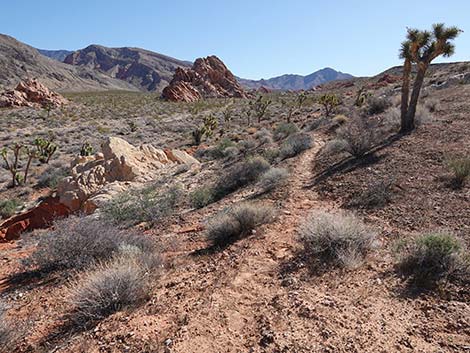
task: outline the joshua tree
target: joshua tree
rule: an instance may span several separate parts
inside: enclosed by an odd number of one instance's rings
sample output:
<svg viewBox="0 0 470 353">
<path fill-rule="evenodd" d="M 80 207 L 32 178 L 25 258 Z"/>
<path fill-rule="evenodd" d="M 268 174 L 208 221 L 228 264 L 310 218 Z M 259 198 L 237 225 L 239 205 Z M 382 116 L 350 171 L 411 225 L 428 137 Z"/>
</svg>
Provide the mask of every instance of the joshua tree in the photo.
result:
<svg viewBox="0 0 470 353">
<path fill-rule="evenodd" d="M 218 122 L 216 118 L 212 115 L 211 115 L 204 117 L 202 126 L 200 126 L 193 130 L 192 134 L 195 146 L 196 145 L 200 145 L 200 144 L 202 140 L 203 136 L 210 137 L 212 136 L 214 131 L 217 127 L 218 126 Z"/>
<path fill-rule="evenodd" d="M 12 177 L 12 188 L 23 183 L 24 185 L 27 181 L 28 175 L 32 160 L 38 157 L 38 152 L 34 149 L 22 144 L 16 143 L 11 146 L 2 148 L 0 151 L 0 154 L 4 161 L 6 169 L 9 170 Z M 23 177 L 20 173 L 20 161 L 23 151 L 25 151 L 28 158 L 24 171 Z M 9 157 L 9 151 L 11 151 L 13 155 L 11 159 Z"/>
<path fill-rule="evenodd" d="M 302 109 L 301 108 L 303 104 L 306 100 L 308 97 L 306 93 L 304 92 L 300 92 L 298 96 L 296 98 L 297 103 L 298 107 L 298 109 Z"/>
<path fill-rule="evenodd" d="M 251 101 L 250 100 L 249 105 L 254 114 L 257 118 L 258 124 L 262 122 L 261 121 L 265 114 L 269 106 L 272 102 L 272 100 L 268 99 L 263 99 L 263 96 L 259 96 L 259 98 L 255 101 Z"/>
<path fill-rule="evenodd" d="M 49 161 L 52 156 L 57 150 L 58 146 L 51 141 L 53 140 L 49 140 L 39 137 L 34 140 L 33 145 L 36 146 L 38 157 L 40 162 L 43 163 L 49 163 Z"/>
<path fill-rule="evenodd" d="M 418 100 L 426 72 L 429 66 L 434 59 L 441 55 L 448 57 L 454 53 L 455 46 L 450 41 L 456 38 L 462 31 L 456 27 L 452 27 L 446 28 L 444 24 L 434 24 L 432 32 L 428 31 L 422 31 L 415 29 L 408 29 L 407 38 L 401 45 L 400 54 L 400 58 L 404 60 L 401 105 L 401 132 L 406 133 L 412 131 L 415 127 L 414 121 Z M 413 89 L 410 98 L 410 77 L 413 63 L 417 65 L 417 74 L 413 85 Z"/>
<path fill-rule="evenodd" d="M 326 117 L 329 117 L 330 115 L 336 108 L 340 103 L 340 101 L 338 97 L 334 94 L 325 94 L 321 96 L 320 96 L 318 100 L 318 103 L 324 107 Z"/>
</svg>

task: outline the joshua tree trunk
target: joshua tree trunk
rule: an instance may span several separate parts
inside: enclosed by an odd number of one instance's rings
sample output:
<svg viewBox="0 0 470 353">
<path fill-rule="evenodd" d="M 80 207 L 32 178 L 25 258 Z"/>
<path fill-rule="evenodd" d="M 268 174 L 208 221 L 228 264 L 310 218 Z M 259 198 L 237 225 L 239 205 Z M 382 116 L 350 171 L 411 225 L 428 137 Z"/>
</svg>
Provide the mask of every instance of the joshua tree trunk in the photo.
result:
<svg viewBox="0 0 470 353">
<path fill-rule="evenodd" d="M 413 89 L 410 100 L 409 104 L 408 111 L 404 120 L 401 127 L 401 132 L 406 133 L 412 131 L 415 127 L 415 118 L 416 110 L 421 89 L 423 84 L 426 71 L 428 67 L 428 63 L 418 63 L 418 72 L 416 78 L 414 82 Z"/>
<path fill-rule="evenodd" d="M 409 98 L 410 82 L 410 78 L 412 65 L 411 60 L 407 58 L 405 60 L 403 74 L 401 94 L 401 130 L 406 124 L 406 117 L 408 110 Z"/>
</svg>

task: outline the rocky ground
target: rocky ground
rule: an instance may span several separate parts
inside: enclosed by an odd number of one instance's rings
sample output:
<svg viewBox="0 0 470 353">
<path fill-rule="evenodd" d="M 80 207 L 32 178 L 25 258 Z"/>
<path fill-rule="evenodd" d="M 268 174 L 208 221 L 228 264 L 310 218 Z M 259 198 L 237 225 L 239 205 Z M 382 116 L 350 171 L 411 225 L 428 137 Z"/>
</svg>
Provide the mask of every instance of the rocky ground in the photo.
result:
<svg viewBox="0 0 470 353">
<path fill-rule="evenodd" d="M 317 92 L 309 93 L 307 103 L 293 114 L 292 121 L 313 138 L 313 146 L 297 156 L 272 163 L 277 167 L 288 168 L 290 176 L 286 184 L 269 193 L 258 195 L 257 185 L 249 185 L 197 211 L 185 203 L 175 212 L 144 232 L 157 241 L 165 264 L 158 279 L 153 284 L 148 301 L 136 309 L 118 312 L 84 330 L 66 326 L 66 316 L 70 304 L 64 301 L 68 282 L 59 274 L 41 277 L 22 277 L 20 260 L 32 252 L 43 231 L 10 243 L 1 244 L 0 289 L 2 298 L 10 307 L 6 317 L 15 320 L 20 337 L 16 351 L 21 352 L 434 352 L 464 352 L 470 349 L 470 288 L 466 284 L 448 283 L 433 291 L 412 291 L 402 276 L 396 271 L 395 242 L 429 230 L 450 228 L 469 245 L 470 190 L 468 184 L 459 190 L 452 187 L 445 161 L 448 155 L 469 155 L 470 143 L 466 133 L 470 127 L 470 85 L 458 83 L 434 87 L 462 71 L 461 64 L 435 71 L 428 79 L 422 105 L 423 123 L 410 135 L 384 139 L 373 155 L 355 161 L 346 155 L 324 153 L 338 126 L 352 114 L 352 107 L 359 88 L 365 84 L 373 96 L 386 95 L 393 106 L 369 119 L 394 127 L 398 82 L 379 83 L 377 78 L 356 81 L 355 85 L 331 84 Z M 223 127 L 223 111 L 231 106 L 232 118 L 223 135 L 236 142 L 238 149 L 264 128 L 274 130 L 289 112 L 283 100 L 294 103 L 298 94 L 269 94 L 273 102 L 261 123 L 248 126 L 244 113 L 247 106 L 244 100 L 209 100 L 202 103 L 163 103 L 150 94 L 130 93 L 68 94 L 72 104 L 62 110 L 53 111 L 48 119 L 46 112 L 29 109 L 2 110 L 0 138 L 5 144 L 52 130 L 61 148 L 51 165 L 66 165 L 86 139 L 96 148 L 106 135 L 119 135 L 135 145 L 150 141 L 158 147 L 190 148 L 192 131 L 200 122 L 203 115 L 216 115 Z M 358 268 L 313 270 L 306 264 L 298 238 L 299 227 L 312 210 L 338 211 L 343 208 L 353 209 L 378 235 L 379 243 Z M 204 229 L 213 214 L 240 201 L 255 199 L 276 207 L 278 215 L 273 223 L 262 226 L 253 234 L 219 251 L 205 251 L 209 246 Z M 187 193 L 214 180 L 234 162 L 229 159 L 209 159 L 203 152 L 195 152 L 202 163 L 199 173 L 189 170 L 172 173 L 172 182 L 181 184 Z M 378 181 L 391 179 L 391 200 L 385 206 L 371 209 L 351 206 L 351 199 Z M 334 92 L 342 98 L 341 117 L 325 119 L 320 106 L 313 99 L 324 92 Z M 32 185 L 32 189 L 6 189 L 7 174 L 3 174 L 2 197 L 28 201 L 49 190 Z M 220 128 L 204 145 L 215 146 L 220 138 Z M 36 166 L 34 182 L 38 181 L 46 166 Z M 263 155 L 269 147 L 261 146 L 255 150 Z M 267 144 L 274 149 L 282 140 Z"/>
</svg>

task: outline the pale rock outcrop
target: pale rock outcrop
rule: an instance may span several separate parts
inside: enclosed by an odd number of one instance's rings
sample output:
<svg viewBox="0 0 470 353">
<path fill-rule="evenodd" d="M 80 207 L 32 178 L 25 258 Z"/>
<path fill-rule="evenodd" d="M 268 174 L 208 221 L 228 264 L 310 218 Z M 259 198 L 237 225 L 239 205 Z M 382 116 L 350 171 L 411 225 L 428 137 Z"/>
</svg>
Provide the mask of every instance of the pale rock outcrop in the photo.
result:
<svg viewBox="0 0 470 353">
<path fill-rule="evenodd" d="M 114 195 L 128 188 L 131 182 L 140 183 L 150 181 L 160 174 L 166 168 L 179 164 L 191 165 L 200 163 L 185 151 L 177 150 L 162 150 L 148 144 L 136 147 L 121 138 L 110 137 L 102 145 L 102 152 L 90 157 L 79 157 L 72 162 L 71 176 L 64 179 L 58 184 L 58 195 L 61 202 L 73 211 L 81 210 L 90 213 L 110 199 Z"/>
</svg>

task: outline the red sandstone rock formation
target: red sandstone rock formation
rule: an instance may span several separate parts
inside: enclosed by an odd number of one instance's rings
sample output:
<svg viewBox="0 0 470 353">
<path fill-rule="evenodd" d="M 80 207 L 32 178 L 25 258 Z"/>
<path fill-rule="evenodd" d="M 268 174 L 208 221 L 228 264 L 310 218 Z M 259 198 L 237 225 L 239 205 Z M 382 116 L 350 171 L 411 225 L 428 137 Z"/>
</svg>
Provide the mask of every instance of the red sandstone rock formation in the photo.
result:
<svg viewBox="0 0 470 353">
<path fill-rule="evenodd" d="M 50 106 L 60 106 L 66 104 L 68 102 L 65 98 L 58 94 L 49 90 L 47 87 L 42 84 L 36 79 L 27 79 L 27 80 L 20 82 L 14 90 L 6 91 L 0 94 L 0 107 L 6 107 L 25 106 L 34 107 L 39 105 L 43 107 Z"/>
<path fill-rule="evenodd" d="M 168 100 L 177 101 L 193 102 L 203 97 L 208 98 L 229 97 L 246 98 L 247 94 L 238 82 L 235 77 L 220 59 L 215 56 L 209 56 L 209 57 L 197 59 L 191 69 L 177 68 L 172 80 L 169 85 L 163 90 L 162 97 Z"/>
</svg>

